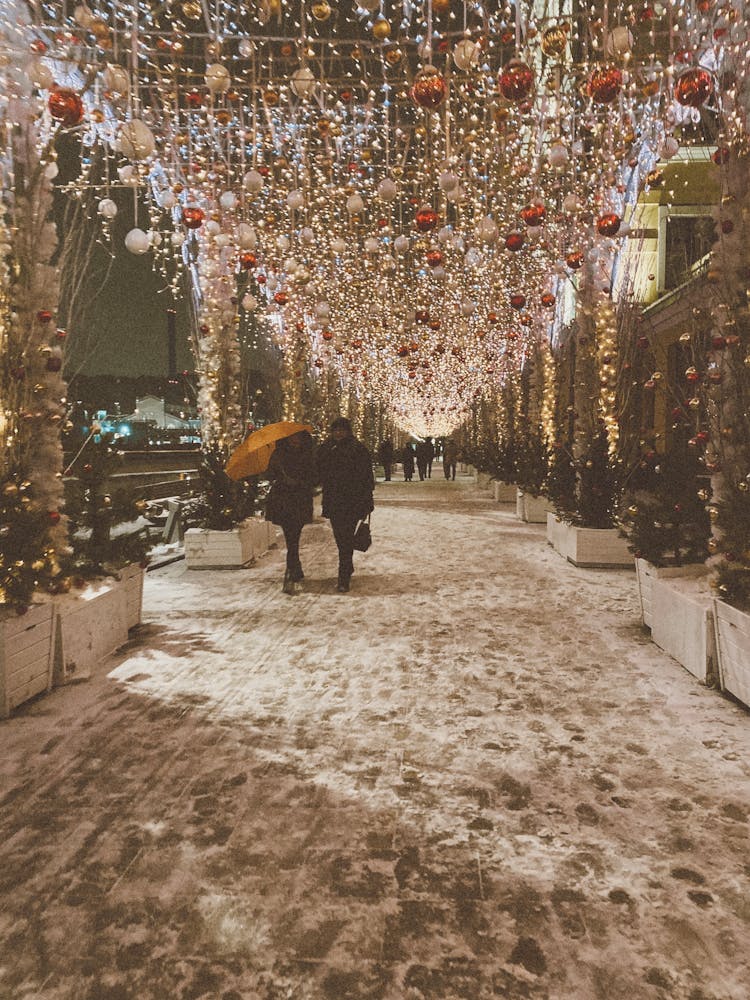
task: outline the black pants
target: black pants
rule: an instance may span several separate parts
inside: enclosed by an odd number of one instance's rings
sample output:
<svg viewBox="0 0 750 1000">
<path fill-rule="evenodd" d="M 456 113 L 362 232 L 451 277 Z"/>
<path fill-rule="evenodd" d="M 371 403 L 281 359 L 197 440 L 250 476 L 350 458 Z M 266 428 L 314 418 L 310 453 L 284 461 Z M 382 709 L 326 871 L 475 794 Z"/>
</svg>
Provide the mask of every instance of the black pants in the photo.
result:
<svg viewBox="0 0 750 1000">
<path fill-rule="evenodd" d="M 384 463 L 384 475 L 385 481 L 391 481 L 392 467 L 392 463 Z"/>
<path fill-rule="evenodd" d="M 448 462 L 444 461 L 444 473 L 446 480 L 451 479 L 451 470 L 452 472 L 452 479 L 455 480 L 456 472 L 456 462 Z"/>
<path fill-rule="evenodd" d="M 420 481 L 423 481 L 425 478 L 427 469 L 427 465 L 426 461 L 417 461 L 417 468 L 419 476 Z"/>
<path fill-rule="evenodd" d="M 331 524 L 339 554 L 339 562 L 338 571 L 339 579 L 344 579 L 348 581 L 353 572 L 354 535 L 359 518 L 342 517 L 331 518 Z"/>
<path fill-rule="evenodd" d="M 299 550 L 301 532 L 303 527 L 302 523 L 295 522 L 293 523 L 286 523 L 281 526 L 284 534 L 287 549 L 286 560 L 286 567 L 289 572 L 294 574 L 302 570 L 300 559 Z"/>
</svg>

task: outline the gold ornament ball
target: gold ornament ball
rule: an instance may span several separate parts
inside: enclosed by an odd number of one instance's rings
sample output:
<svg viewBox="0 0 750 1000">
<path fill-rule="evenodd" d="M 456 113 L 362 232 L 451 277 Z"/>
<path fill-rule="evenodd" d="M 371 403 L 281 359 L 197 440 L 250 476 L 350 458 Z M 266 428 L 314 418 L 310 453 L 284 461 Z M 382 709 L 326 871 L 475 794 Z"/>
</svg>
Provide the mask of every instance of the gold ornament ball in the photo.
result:
<svg viewBox="0 0 750 1000">
<path fill-rule="evenodd" d="M 567 33 L 559 26 L 554 26 L 545 30 L 542 36 L 541 43 L 541 47 L 544 54 L 549 57 L 561 55 L 564 51 L 567 43 Z"/>
<path fill-rule="evenodd" d="M 372 31 L 374 38 L 379 41 L 385 41 L 390 36 L 391 30 L 391 24 L 386 18 L 380 15 L 373 26 Z"/>
<path fill-rule="evenodd" d="M 196 0 L 187 0 L 182 5 L 181 9 L 184 16 L 190 20 L 196 21 L 202 19 L 202 8 L 201 3 Z"/>
<path fill-rule="evenodd" d="M 317 0 L 317 2 L 313 3 L 310 9 L 314 19 L 320 22 L 325 22 L 330 18 L 331 12 L 330 4 L 325 0 Z"/>
</svg>

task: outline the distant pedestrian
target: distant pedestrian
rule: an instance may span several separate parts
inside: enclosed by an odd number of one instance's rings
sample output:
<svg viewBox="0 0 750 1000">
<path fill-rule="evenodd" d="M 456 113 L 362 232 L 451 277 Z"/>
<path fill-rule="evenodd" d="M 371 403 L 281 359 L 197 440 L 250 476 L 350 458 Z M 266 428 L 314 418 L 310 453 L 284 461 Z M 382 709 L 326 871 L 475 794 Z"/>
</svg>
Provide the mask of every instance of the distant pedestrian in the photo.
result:
<svg viewBox="0 0 750 1000">
<path fill-rule="evenodd" d="M 415 467 L 414 456 L 414 452 L 411 443 L 408 443 L 404 445 L 402 456 L 402 462 L 405 482 L 412 482 Z"/>
<path fill-rule="evenodd" d="M 315 482 L 315 469 L 312 438 L 307 431 L 302 431 L 277 442 L 269 462 L 268 475 L 272 482 L 266 504 L 266 519 L 282 527 L 287 548 L 286 567 L 282 590 L 287 594 L 294 594 L 294 584 L 304 579 L 299 550 L 302 527 L 313 521 L 313 494 Z"/>
<path fill-rule="evenodd" d="M 419 441 L 416 446 L 416 463 L 420 481 L 423 481 L 426 477 L 429 451 L 425 441 Z"/>
<path fill-rule="evenodd" d="M 428 437 L 425 441 L 426 471 L 427 478 L 431 478 L 432 466 L 435 456 L 435 447 L 432 439 Z"/>
<path fill-rule="evenodd" d="M 391 439 L 386 439 L 381 444 L 378 451 L 378 455 L 380 462 L 384 468 L 384 475 L 385 481 L 391 481 L 393 461 L 394 457 L 394 448 Z"/>
<path fill-rule="evenodd" d="M 349 592 L 353 565 L 354 537 L 357 523 L 367 517 L 374 507 L 373 498 L 374 481 L 372 459 L 369 450 L 353 436 L 350 421 L 340 416 L 332 422 L 329 436 L 319 449 L 318 458 L 318 476 L 323 488 L 322 515 L 330 519 L 339 554 L 337 591 Z"/>
<path fill-rule="evenodd" d="M 446 480 L 455 480 L 458 455 L 458 446 L 452 439 L 447 438 L 444 445 L 443 464 L 444 474 Z"/>
</svg>

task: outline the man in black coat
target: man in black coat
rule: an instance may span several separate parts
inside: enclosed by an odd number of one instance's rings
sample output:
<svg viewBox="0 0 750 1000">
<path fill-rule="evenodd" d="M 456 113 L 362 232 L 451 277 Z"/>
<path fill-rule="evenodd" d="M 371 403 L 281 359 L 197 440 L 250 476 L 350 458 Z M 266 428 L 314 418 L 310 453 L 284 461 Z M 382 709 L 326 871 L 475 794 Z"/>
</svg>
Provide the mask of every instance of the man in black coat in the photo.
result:
<svg viewBox="0 0 750 1000">
<path fill-rule="evenodd" d="M 372 458 L 367 448 L 353 436 L 350 421 L 340 416 L 332 422 L 328 439 L 321 445 L 318 454 L 318 477 L 322 485 L 322 515 L 330 519 L 339 554 L 338 582 L 337 590 L 343 593 L 349 590 L 353 566 L 354 534 L 358 522 L 366 517 L 373 509 L 374 480 Z"/>
</svg>

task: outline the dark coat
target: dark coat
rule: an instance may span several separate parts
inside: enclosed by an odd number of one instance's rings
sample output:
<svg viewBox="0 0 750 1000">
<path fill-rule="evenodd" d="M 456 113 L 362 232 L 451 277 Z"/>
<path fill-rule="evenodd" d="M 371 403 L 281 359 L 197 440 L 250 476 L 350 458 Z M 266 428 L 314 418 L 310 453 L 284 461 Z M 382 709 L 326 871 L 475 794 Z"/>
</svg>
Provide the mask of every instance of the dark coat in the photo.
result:
<svg viewBox="0 0 750 1000">
<path fill-rule="evenodd" d="M 366 447 L 354 437 L 348 437 L 338 443 L 329 437 L 320 447 L 318 453 L 318 477 L 323 489 L 322 506 L 322 516 L 334 519 L 362 519 L 373 510 L 374 475 L 371 455 Z"/>
<path fill-rule="evenodd" d="M 403 468 L 405 473 L 409 474 L 413 474 L 415 466 L 414 461 L 414 452 L 411 445 L 407 444 L 403 450 Z"/>
<path fill-rule="evenodd" d="M 313 522 L 313 494 L 315 482 L 315 465 L 311 448 L 294 449 L 280 441 L 271 456 L 268 468 L 268 477 L 273 480 L 266 506 L 266 519 L 279 525 L 302 525 Z"/>
</svg>

